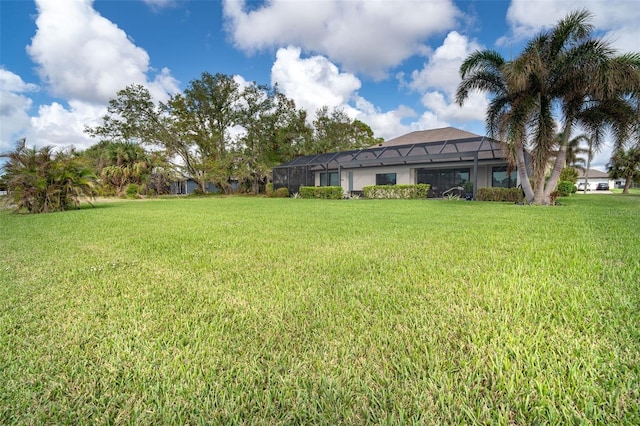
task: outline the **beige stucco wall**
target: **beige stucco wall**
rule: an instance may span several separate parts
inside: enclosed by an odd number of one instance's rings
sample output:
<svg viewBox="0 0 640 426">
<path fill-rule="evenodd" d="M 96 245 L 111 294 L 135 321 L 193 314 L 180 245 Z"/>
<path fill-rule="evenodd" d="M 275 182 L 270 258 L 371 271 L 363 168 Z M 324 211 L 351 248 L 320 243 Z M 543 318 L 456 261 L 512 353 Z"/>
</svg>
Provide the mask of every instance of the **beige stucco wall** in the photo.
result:
<svg viewBox="0 0 640 426">
<path fill-rule="evenodd" d="M 416 169 L 421 167 L 414 165 L 398 165 L 396 166 L 388 166 L 371 168 L 371 167 L 355 169 L 343 169 L 340 177 L 341 185 L 346 193 L 349 189 L 349 172 L 353 173 L 353 191 L 361 191 L 364 186 L 371 185 L 375 185 L 376 174 L 385 173 L 396 173 L 396 184 L 416 184 Z M 478 165 L 478 188 L 491 186 L 491 172 L 493 165 Z M 428 167 L 435 169 L 464 168 L 468 167 L 472 173 L 473 163 L 451 163 L 436 167 Z M 319 185 L 319 174 L 316 174 L 316 185 Z"/>
<path fill-rule="evenodd" d="M 396 184 L 416 184 L 416 169 L 424 167 L 414 164 L 412 165 L 401 165 L 374 167 L 370 167 L 347 169 L 342 169 L 340 176 L 340 184 L 345 192 L 349 192 L 349 173 L 353 173 L 353 191 L 362 191 L 362 188 L 369 185 L 375 185 L 376 181 L 376 174 L 385 173 L 396 173 Z M 492 168 L 497 165 L 505 164 L 497 162 L 493 164 L 483 164 L 478 166 L 477 185 L 478 188 L 491 186 L 491 176 Z M 473 170 L 473 162 L 458 162 L 454 163 L 439 164 L 436 168 L 429 164 L 429 169 L 434 169 L 469 168 L 471 174 Z M 315 186 L 320 186 L 320 172 L 314 172 Z"/>
</svg>

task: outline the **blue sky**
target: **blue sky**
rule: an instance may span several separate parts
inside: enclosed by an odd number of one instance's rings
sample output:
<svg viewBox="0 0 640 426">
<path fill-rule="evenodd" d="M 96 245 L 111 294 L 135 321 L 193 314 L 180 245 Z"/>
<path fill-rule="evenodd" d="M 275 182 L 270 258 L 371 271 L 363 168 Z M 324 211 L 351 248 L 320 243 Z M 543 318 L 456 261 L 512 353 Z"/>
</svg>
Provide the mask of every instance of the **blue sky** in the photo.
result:
<svg viewBox="0 0 640 426">
<path fill-rule="evenodd" d="M 240 83 L 277 84 L 283 92 L 311 113 L 322 106 L 337 107 L 371 126 L 377 136 L 389 139 L 411 131 L 453 126 L 484 135 L 485 95 L 475 93 L 461 109 L 451 99 L 459 80 L 457 69 L 464 58 L 476 49 L 492 48 L 506 56 L 517 54 L 526 40 L 570 11 L 584 6 L 593 12 L 595 25 L 621 52 L 638 50 L 640 13 L 637 0 L 422 0 L 265 0 L 0 0 L 0 153 L 11 149 L 19 138 L 26 137 L 29 145 L 75 146 L 83 149 L 96 142 L 83 133 L 83 127 L 99 124 L 107 104 L 125 86 L 135 83 L 145 84 L 157 100 L 165 100 L 205 72 L 234 75 Z M 602 169 L 611 153 L 607 146 L 596 158 L 595 165 Z"/>
</svg>

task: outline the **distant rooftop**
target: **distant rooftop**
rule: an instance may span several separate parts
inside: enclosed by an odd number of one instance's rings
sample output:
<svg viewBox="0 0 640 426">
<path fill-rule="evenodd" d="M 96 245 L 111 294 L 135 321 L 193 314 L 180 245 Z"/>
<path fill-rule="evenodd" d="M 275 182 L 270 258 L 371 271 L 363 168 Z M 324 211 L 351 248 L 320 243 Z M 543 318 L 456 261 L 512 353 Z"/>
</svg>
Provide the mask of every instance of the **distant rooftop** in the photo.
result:
<svg viewBox="0 0 640 426">
<path fill-rule="evenodd" d="M 609 178 L 609 177 L 608 173 L 604 172 L 594 169 L 589 169 L 588 174 L 589 178 Z M 580 169 L 576 169 L 578 174 L 578 178 L 583 178 L 587 175 L 585 171 Z"/>
</svg>

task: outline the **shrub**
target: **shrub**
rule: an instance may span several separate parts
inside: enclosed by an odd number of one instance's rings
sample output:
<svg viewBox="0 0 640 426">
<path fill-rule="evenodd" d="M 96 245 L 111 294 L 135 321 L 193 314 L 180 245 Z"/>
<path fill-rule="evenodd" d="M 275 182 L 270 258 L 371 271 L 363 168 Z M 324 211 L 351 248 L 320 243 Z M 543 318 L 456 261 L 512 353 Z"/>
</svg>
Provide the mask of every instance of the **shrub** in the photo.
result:
<svg viewBox="0 0 640 426">
<path fill-rule="evenodd" d="M 562 171 L 560 175 L 560 182 L 564 181 L 568 181 L 574 184 L 577 182 L 578 178 L 578 174 L 577 170 L 571 167 L 567 167 L 562 170 Z"/>
<path fill-rule="evenodd" d="M 478 188 L 476 195 L 476 199 L 479 201 L 488 201 L 511 202 L 521 202 L 524 198 L 524 194 L 521 188 L 513 188 L 491 187 Z"/>
<path fill-rule="evenodd" d="M 556 189 L 558 191 L 559 195 L 564 197 L 568 196 L 577 191 L 577 189 L 574 184 L 573 182 L 564 180 L 566 181 L 560 181 L 557 186 Z"/>
<path fill-rule="evenodd" d="M 331 199 L 343 199 L 343 190 L 341 186 L 325 186 L 319 187 L 305 186 L 301 186 L 299 192 L 301 198 L 308 198 Z"/>
<path fill-rule="evenodd" d="M 265 187 L 265 192 L 266 196 L 270 197 L 274 191 L 274 184 L 272 183 L 267 183 Z"/>
<path fill-rule="evenodd" d="M 282 188 L 278 188 L 275 192 L 277 198 L 285 198 L 289 196 L 289 193 L 288 188 L 284 187 L 280 187 Z"/>
<path fill-rule="evenodd" d="M 31 213 L 43 213 L 67 210 L 79 206 L 79 198 L 84 197 L 93 198 L 96 194 L 95 175 L 78 158 L 73 150 L 55 152 L 49 145 L 39 149 L 33 148 L 26 148 L 24 138 L 18 144 L 15 151 L 0 155 L 8 160 L 1 169 L 5 171 L 3 179 L 6 183 L 7 193 L 6 201 L 11 204 L 16 212 L 23 211 Z"/>
<path fill-rule="evenodd" d="M 430 184 L 417 184 L 413 185 L 407 184 L 403 184 L 399 185 L 377 185 L 365 186 L 363 189 L 363 194 L 365 198 L 382 199 L 419 199 L 426 198 L 430 187 Z"/>
<path fill-rule="evenodd" d="M 140 185 L 131 183 L 127 186 L 126 190 L 126 194 L 127 198 L 138 198 L 140 193 L 141 189 Z"/>
</svg>

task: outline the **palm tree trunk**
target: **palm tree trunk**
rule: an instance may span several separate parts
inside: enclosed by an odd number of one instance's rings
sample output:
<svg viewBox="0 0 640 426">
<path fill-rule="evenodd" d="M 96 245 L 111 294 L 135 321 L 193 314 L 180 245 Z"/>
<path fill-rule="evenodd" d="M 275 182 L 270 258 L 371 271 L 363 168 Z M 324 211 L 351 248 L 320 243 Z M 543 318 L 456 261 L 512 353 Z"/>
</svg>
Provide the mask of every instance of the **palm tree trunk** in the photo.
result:
<svg viewBox="0 0 640 426">
<path fill-rule="evenodd" d="M 593 136 L 590 136 L 589 141 L 588 155 L 587 162 L 587 167 L 585 171 L 585 180 L 583 193 L 586 194 L 587 191 L 589 187 L 588 182 L 590 166 L 592 158 L 592 152 Z"/>
<path fill-rule="evenodd" d="M 539 204 L 543 205 L 548 204 L 548 197 L 545 203 L 544 184 L 544 171 L 538 173 L 534 178 L 534 185 L 535 183 L 534 191 L 534 195 L 533 204 Z"/>
<path fill-rule="evenodd" d="M 517 142 L 516 147 L 516 162 L 518 174 L 520 180 L 520 184 L 524 192 L 527 203 L 531 203 L 534 199 L 534 194 L 528 174 L 526 167 L 524 152 L 524 147 L 521 142 Z"/>
<path fill-rule="evenodd" d="M 544 196 L 545 204 L 548 204 L 550 200 L 550 194 L 555 190 L 566 161 L 567 155 L 567 145 L 571 131 L 571 124 L 573 120 L 567 116 L 565 124 L 559 143 L 559 147 L 552 171 L 551 175 L 545 187 Z"/>
<path fill-rule="evenodd" d="M 545 204 L 549 204 L 548 203 L 550 199 L 550 194 L 555 190 L 557 185 L 565 163 L 566 153 L 566 145 L 562 145 L 559 149 L 550 178 L 547 182 L 544 192 L 544 196 Z"/>
<path fill-rule="evenodd" d="M 625 185 L 622 193 L 624 194 L 628 194 L 629 192 L 629 188 L 630 188 L 633 176 L 633 172 L 629 172 L 627 176 L 625 178 Z"/>
</svg>

